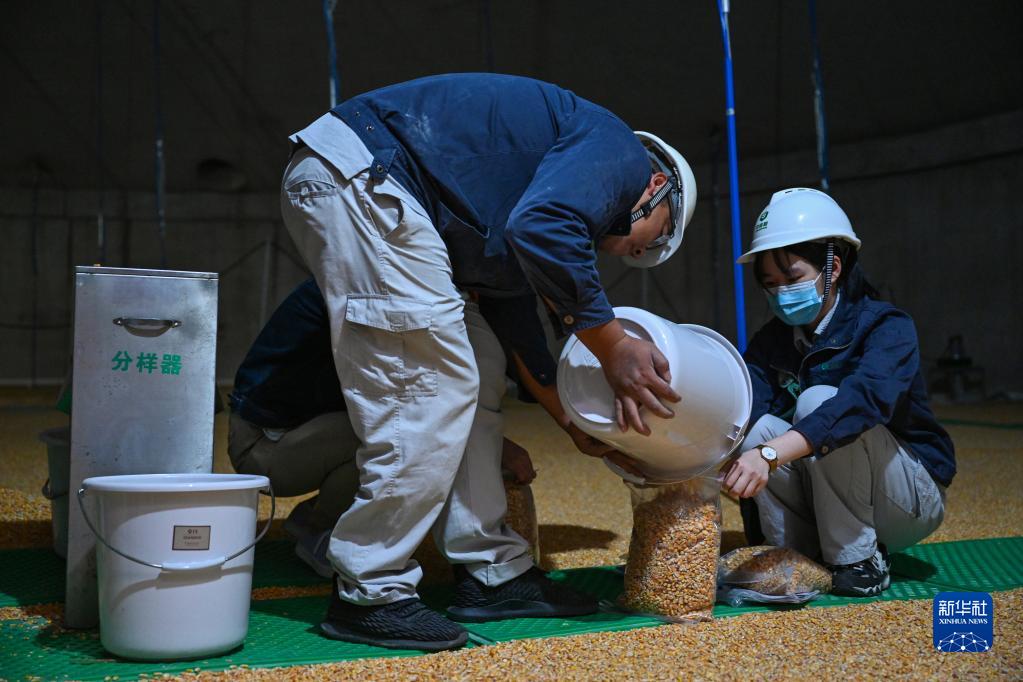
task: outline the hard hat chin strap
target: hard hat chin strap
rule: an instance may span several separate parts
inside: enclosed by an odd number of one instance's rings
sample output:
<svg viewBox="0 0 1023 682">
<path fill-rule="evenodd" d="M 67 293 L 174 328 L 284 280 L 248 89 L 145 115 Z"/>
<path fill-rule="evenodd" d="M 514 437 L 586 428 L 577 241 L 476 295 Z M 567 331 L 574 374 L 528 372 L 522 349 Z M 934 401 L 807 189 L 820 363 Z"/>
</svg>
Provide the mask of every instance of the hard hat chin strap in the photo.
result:
<svg viewBox="0 0 1023 682">
<path fill-rule="evenodd" d="M 834 246 L 834 240 L 829 239 L 827 243 L 827 252 L 824 273 L 825 282 L 823 294 L 823 300 L 826 304 L 831 288 L 831 279 L 833 268 Z"/>
<path fill-rule="evenodd" d="M 630 215 L 630 222 L 633 223 L 650 215 L 655 207 L 671 194 L 675 186 L 675 177 L 670 177 L 651 197 L 648 201 L 641 205 L 634 211 Z"/>
</svg>

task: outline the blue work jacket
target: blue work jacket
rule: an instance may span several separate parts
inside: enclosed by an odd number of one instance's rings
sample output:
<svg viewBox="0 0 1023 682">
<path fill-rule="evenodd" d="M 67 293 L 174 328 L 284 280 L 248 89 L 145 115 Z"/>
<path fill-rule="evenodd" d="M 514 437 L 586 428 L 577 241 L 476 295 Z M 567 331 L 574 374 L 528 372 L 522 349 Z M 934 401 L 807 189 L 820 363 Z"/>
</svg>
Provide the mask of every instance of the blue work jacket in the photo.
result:
<svg viewBox="0 0 1023 682">
<path fill-rule="evenodd" d="M 605 109 L 552 84 L 521 77 L 491 74 L 451 74 L 418 79 L 359 95 L 337 106 L 330 112 L 348 124 L 374 156 L 370 177 L 392 177 L 421 202 L 447 246 L 456 285 L 492 298 L 518 298 L 518 308 L 537 330 L 534 291 L 552 306 L 562 333 L 571 333 L 610 321 L 614 316 L 598 276 L 594 245 L 613 227 L 629 230 L 629 213 L 642 194 L 652 173 L 645 149 L 625 123 Z"/>
<path fill-rule="evenodd" d="M 931 411 L 921 370 L 916 330 L 910 316 L 890 304 L 866 298 L 848 302 L 845 295 L 824 333 L 815 338 L 805 357 L 794 346 L 792 328 L 775 318 L 755 334 L 744 356 L 753 381 L 753 404 L 751 424 L 767 413 L 784 418 L 792 413 L 798 392 L 817 385 L 837 386 L 838 393 L 791 427 L 806 438 L 819 458 L 853 441 L 875 425 L 883 425 L 920 460 L 935 481 L 947 487 L 956 473 L 953 442 Z"/>
<path fill-rule="evenodd" d="M 332 351 L 328 313 L 323 296 L 314 280 L 310 278 L 293 290 L 272 315 L 253 343 L 236 373 L 233 390 L 229 398 L 232 411 L 248 421 L 265 428 L 293 428 L 321 414 L 346 410 Z"/>
</svg>

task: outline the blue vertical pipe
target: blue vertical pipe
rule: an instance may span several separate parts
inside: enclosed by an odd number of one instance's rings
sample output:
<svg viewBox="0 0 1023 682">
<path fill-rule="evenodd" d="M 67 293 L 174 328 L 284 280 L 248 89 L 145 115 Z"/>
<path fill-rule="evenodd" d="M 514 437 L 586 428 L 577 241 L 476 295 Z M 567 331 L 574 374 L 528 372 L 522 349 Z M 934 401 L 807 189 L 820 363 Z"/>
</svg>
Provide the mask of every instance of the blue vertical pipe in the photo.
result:
<svg viewBox="0 0 1023 682">
<path fill-rule="evenodd" d="M 333 20 L 333 14 L 337 0 L 323 0 L 322 7 L 326 29 L 328 53 L 330 106 L 332 108 L 338 105 L 340 93 L 340 78 L 337 63 L 336 44 Z"/>
<path fill-rule="evenodd" d="M 731 222 L 732 247 L 737 346 L 741 353 L 746 350 L 747 338 L 744 293 L 743 267 L 736 262 L 742 253 L 742 241 L 738 175 L 738 160 L 735 117 L 734 89 L 732 59 L 728 19 L 729 7 L 729 0 L 717 0 L 723 40 L 726 99 L 726 115 L 729 165 L 729 191 Z"/>
<path fill-rule="evenodd" d="M 813 68 L 812 77 L 814 88 L 814 108 L 815 116 L 818 166 L 822 191 L 830 190 L 830 179 L 828 145 L 828 138 L 826 122 L 822 70 L 817 30 L 816 5 L 815 0 L 808 0 L 808 8 L 811 36 L 813 60 Z"/>
</svg>

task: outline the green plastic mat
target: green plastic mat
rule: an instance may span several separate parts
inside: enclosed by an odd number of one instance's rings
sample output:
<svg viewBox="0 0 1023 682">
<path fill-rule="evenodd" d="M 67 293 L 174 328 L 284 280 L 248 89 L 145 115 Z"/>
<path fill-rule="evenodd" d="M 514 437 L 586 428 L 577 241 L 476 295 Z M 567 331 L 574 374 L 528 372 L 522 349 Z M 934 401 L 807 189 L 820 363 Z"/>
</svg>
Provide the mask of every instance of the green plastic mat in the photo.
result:
<svg viewBox="0 0 1023 682">
<path fill-rule="evenodd" d="M 891 587 L 876 598 L 857 598 L 823 595 L 806 605 L 810 607 L 826 607 L 882 601 L 929 599 L 944 591 L 974 591 L 993 592 L 1023 587 L 1023 537 L 950 542 L 919 545 L 892 556 Z M 613 602 L 622 590 L 621 572 L 613 567 L 594 568 L 552 572 L 550 577 L 562 580 L 607 602 Z M 714 607 L 714 617 L 726 617 L 745 613 L 800 608 L 791 606 L 746 605 L 737 607 L 719 604 Z"/>
<path fill-rule="evenodd" d="M 0 607 L 37 604 L 64 601 L 65 563 L 50 549 L 14 549 L 0 551 Z"/>
<path fill-rule="evenodd" d="M 0 607 L 64 601 L 65 563 L 51 549 L 34 548 L 28 549 L 0 550 Z M 253 588 L 277 586 L 305 586 L 330 582 L 315 573 L 294 554 L 294 543 L 284 540 L 262 541 L 257 547 L 253 573 Z"/>
<path fill-rule="evenodd" d="M 117 676 L 121 681 L 160 672 L 172 673 L 195 669 L 220 670 L 234 666 L 273 667 L 332 662 L 375 657 L 417 654 L 335 642 L 322 638 L 316 627 L 325 612 L 326 598 L 318 597 L 253 601 L 248 638 L 242 648 L 223 656 L 201 661 L 174 663 L 134 663 L 115 660 L 103 651 L 96 632 L 57 633 L 47 628 L 43 618 L 0 621 L 0 678 L 15 680 L 33 676 L 49 679 L 97 680 Z M 810 603 L 807 607 L 831 607 L 852 603 L 930 598 L 942 591 L 998 591 L 1023 587 L 1023 537 L 919 545 L 893 557 L 891 588 L 873 600 L 843 598 L 826 595 Z M 614 566 L 551 572 L 551 577 L 600 597 L 604 606 L 599 614 L 573 619 L 520 619 L 470 625 L 471 639 L 476 645 L 521 639 L 624 630 L 661 625 L 661 618 L 623 612 L 612 605 L 622 589 L 622 574 Z M 275 543 L 268 543 L 255 564 L 262 580 L 290 580 L 297 563 Z M 12 559 L 30 560 L 38 554 L 0 552 L 0 584 L 9 595 L 7 578 L 31 571 L 32 567 L 11 568 Z M 719 605 L 713 610 L 716 617 L 794 608 L 757 606 L 734 607 Z M 434 608 L 443 609 L 450 597 L 450 586 L 424 590 L 423 599 Z M 298 578 L 314 584 L 320 580 L 307 571 Z M 40 585 L 34 594 L 45 594 Z M 22 599 L 34 593 L 22 591 Z M 42 573 L 34 574 L 42 582 Z"/>
<path fill-rule="evenodd" d="M 35 679 L 105 680 L 116 677 L 122 680 L 135 679 L 144 674 L 150 676 L 156 673 L 179 673 L 189 670 L 224 670 L 235 666 L 276 667 L 380 657 L 419 655 L 417 651 L 394 651 L 371 646 L 332 641 L 321 636 L 317 627 L 324 614 L 326 602 L 323 597 L 255 601 L 251 604 L 249 631 L 244 646 L 223 656 L 202 660 L 168 663 L 131 662 L 114 659 L 104 651 L 96 631 L 56 634 L 46 627 L 43 618 L 0 622 L 0 678 L 8 680 Z"/>
</svg>

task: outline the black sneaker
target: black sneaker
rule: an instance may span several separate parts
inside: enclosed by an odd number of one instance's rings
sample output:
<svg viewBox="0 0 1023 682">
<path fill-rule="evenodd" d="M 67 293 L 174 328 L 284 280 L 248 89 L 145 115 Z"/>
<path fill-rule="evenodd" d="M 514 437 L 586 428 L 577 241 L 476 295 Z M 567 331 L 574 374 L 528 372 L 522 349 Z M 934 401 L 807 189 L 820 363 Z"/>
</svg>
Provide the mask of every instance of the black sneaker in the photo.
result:
<svg viewBox="0 0 1023 682">
<path fill-rule="evenodd" d="M 411 649 L 431 652 L 456 649 L 466 644 L 469 635 L 465 629 L 426 607 L 417 597 L 377 606 L 361 606 L 340 600 L 337 589 L 337 579 L 335 575 L 333 591 L 326 619 L 320 626 L 322 632 L 332 639 L 392 649 Z"/>
<path fill-rule="evenodd" d="M 889 565 L 884 550 L 880 548 L 871 557 L 852 564 L 832 567 L 832 594 L 854 597 L 875 597 L 890 586 Z"/>
<path fill-rule="evenodd" d="M 580 616 L 595 613 L 598 609 L 598 601 L 592 597 L 550 580 L 542 571 L 535 567 L 530 568 L 527 572 L 496 587 L 488 587 L 473 578 L 464 566 L 458 564 L 454 567 L 456 583 L 453 602 L 446 612 L 454 620 L 466 622 L 479 622 L 500 620 L 513 618 L 560 617 Z"/>
</svg>

